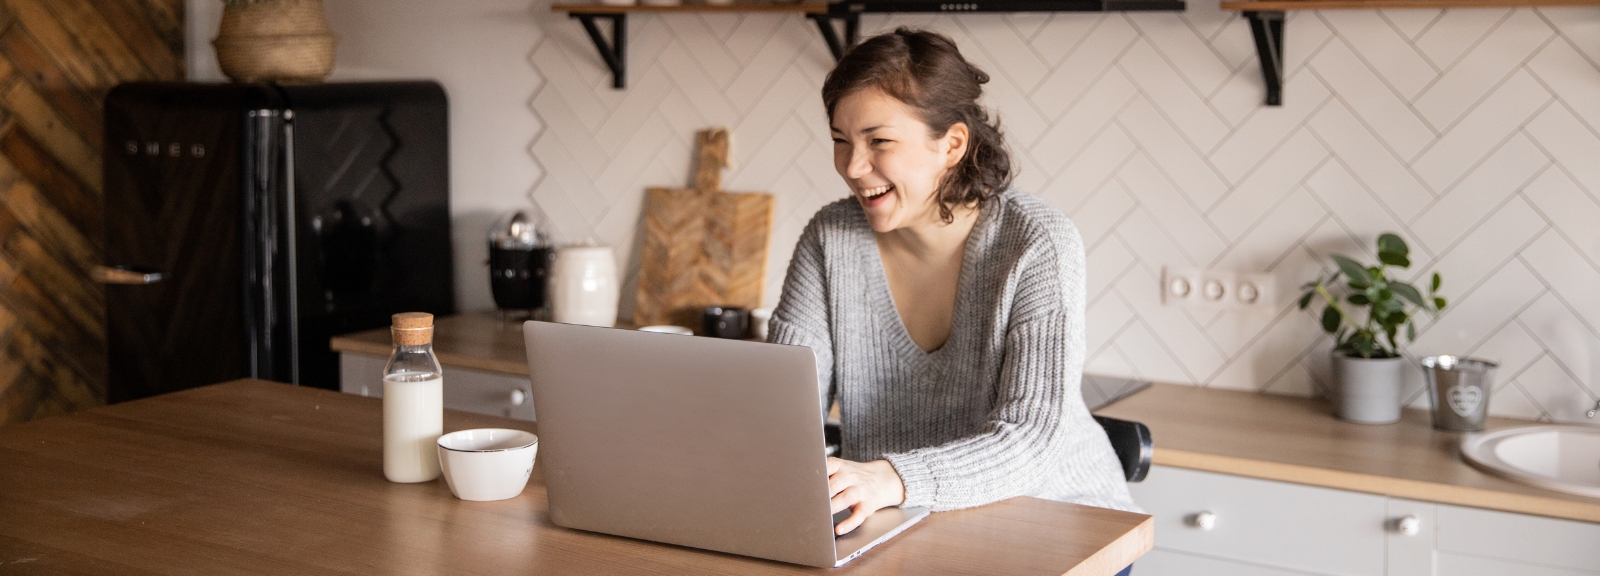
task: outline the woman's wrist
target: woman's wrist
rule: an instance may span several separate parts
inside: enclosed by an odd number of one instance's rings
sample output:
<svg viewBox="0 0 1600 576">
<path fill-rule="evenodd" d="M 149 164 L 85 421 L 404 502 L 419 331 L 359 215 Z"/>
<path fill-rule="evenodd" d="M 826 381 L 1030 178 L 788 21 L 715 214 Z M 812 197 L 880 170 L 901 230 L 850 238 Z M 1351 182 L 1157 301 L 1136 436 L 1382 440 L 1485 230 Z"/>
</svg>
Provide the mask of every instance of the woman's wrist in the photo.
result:
<svg viewBox="0 0 1600 576">
<path fill-rule="evenodd" d="M 886 506 L 899 506 L 905 501 L 905 490 L 904 483 L 898 472 L 888 460 L 881 459 L 869 463 L 877 468 L 876 473 L 880 478 L 885 490 L 885 495 Z"/>
</svg>

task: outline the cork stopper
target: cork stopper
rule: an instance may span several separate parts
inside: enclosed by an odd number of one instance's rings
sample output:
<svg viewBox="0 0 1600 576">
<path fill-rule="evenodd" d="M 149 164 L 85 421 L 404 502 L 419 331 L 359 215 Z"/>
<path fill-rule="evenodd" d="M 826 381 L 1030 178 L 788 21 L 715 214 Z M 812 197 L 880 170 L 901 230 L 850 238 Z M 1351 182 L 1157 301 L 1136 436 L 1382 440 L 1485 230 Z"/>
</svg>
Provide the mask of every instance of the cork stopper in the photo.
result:
<svg viewBox="0 0 1600 576">
<path fill-rule="evenodd" d="M 433 332 L 433 314 L 421 312 L 407 312 L 393 315 L 391 332 L 396 345 L 411 346 L 430 344 Z"/>
</svg>

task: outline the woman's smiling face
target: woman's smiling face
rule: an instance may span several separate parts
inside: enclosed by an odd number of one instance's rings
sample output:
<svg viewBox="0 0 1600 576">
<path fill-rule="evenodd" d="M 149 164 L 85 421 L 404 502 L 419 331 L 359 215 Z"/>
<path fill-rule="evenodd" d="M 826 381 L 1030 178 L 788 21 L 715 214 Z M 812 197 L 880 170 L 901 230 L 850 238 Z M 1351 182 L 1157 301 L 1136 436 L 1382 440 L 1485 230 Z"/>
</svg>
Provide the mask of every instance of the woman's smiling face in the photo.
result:
<svg viewBox="0 0 1600 576">
<path fill-rule="evenodd" d="M 883 233 L 911 226 L 942 222 L 934 196 L 944 173 L 962 159 L 967 144 L 967 126 L 957 123 L 938 138 L 929 137 L 930 128 L 904 103 L 878 90 L 866 89 L 842 97 L 835 106 L 831 128 L 835 166 L 863 207 L 873 231 Z"/>
</svg>

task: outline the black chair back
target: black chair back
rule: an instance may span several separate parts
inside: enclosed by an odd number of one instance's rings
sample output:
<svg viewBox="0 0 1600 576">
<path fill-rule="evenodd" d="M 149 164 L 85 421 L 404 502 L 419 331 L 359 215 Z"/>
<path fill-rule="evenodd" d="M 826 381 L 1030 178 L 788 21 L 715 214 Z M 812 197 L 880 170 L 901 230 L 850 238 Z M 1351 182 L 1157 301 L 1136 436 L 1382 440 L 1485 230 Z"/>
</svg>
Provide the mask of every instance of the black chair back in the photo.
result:
<svg viewBox="0 0 1600 576">
<path fill-rule="evenodd" d="M 1126 481 L 1132 483 L 1141 481 L 1146 477 L 1151 466 L 1153 454 L 1153 440 L 1148 427 L 1141 423 L 1101 416 L 1094 416 L 1095 420 L 1100 424 L 1105 431 L 1123 469 Z"/>
</svg>

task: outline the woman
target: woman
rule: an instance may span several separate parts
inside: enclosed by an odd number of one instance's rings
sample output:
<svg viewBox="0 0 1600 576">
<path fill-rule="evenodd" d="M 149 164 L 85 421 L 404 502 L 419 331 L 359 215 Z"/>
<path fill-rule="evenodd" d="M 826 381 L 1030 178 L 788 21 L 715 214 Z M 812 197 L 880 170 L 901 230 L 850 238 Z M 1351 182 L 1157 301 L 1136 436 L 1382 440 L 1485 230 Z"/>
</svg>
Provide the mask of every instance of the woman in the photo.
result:
<svg viewBox="0 0 1600 576">
<path fill-rule="evenodd" d="M 770 329 L 773 341 L 810 347 L 816 354 L 823 406 L 839 401 L 842 419 L 842 455 L 827 461 L 834 512 L 853 509 L 836 530 L 848 534 L 879 508 L 900 505 L 952 510 L 1024 495 L 1136 511 L 1107 437 L 1087 411 L 1079 390 L 1084 351 L 1084 256 L 1080 236 L 1065 215 L 1036 197 L 1009 188 L 1012 168 L 997 125 L 977 103 L 988 75 L 965 61 L 952 41 L 936 33 L 903 29 L 869 39 L 850 51 L 827 77 L 822 91 L 831 126 L 836 167 L 853 196 L 825 207 L 809 223 L 796 248 Z"/>
</svg>

